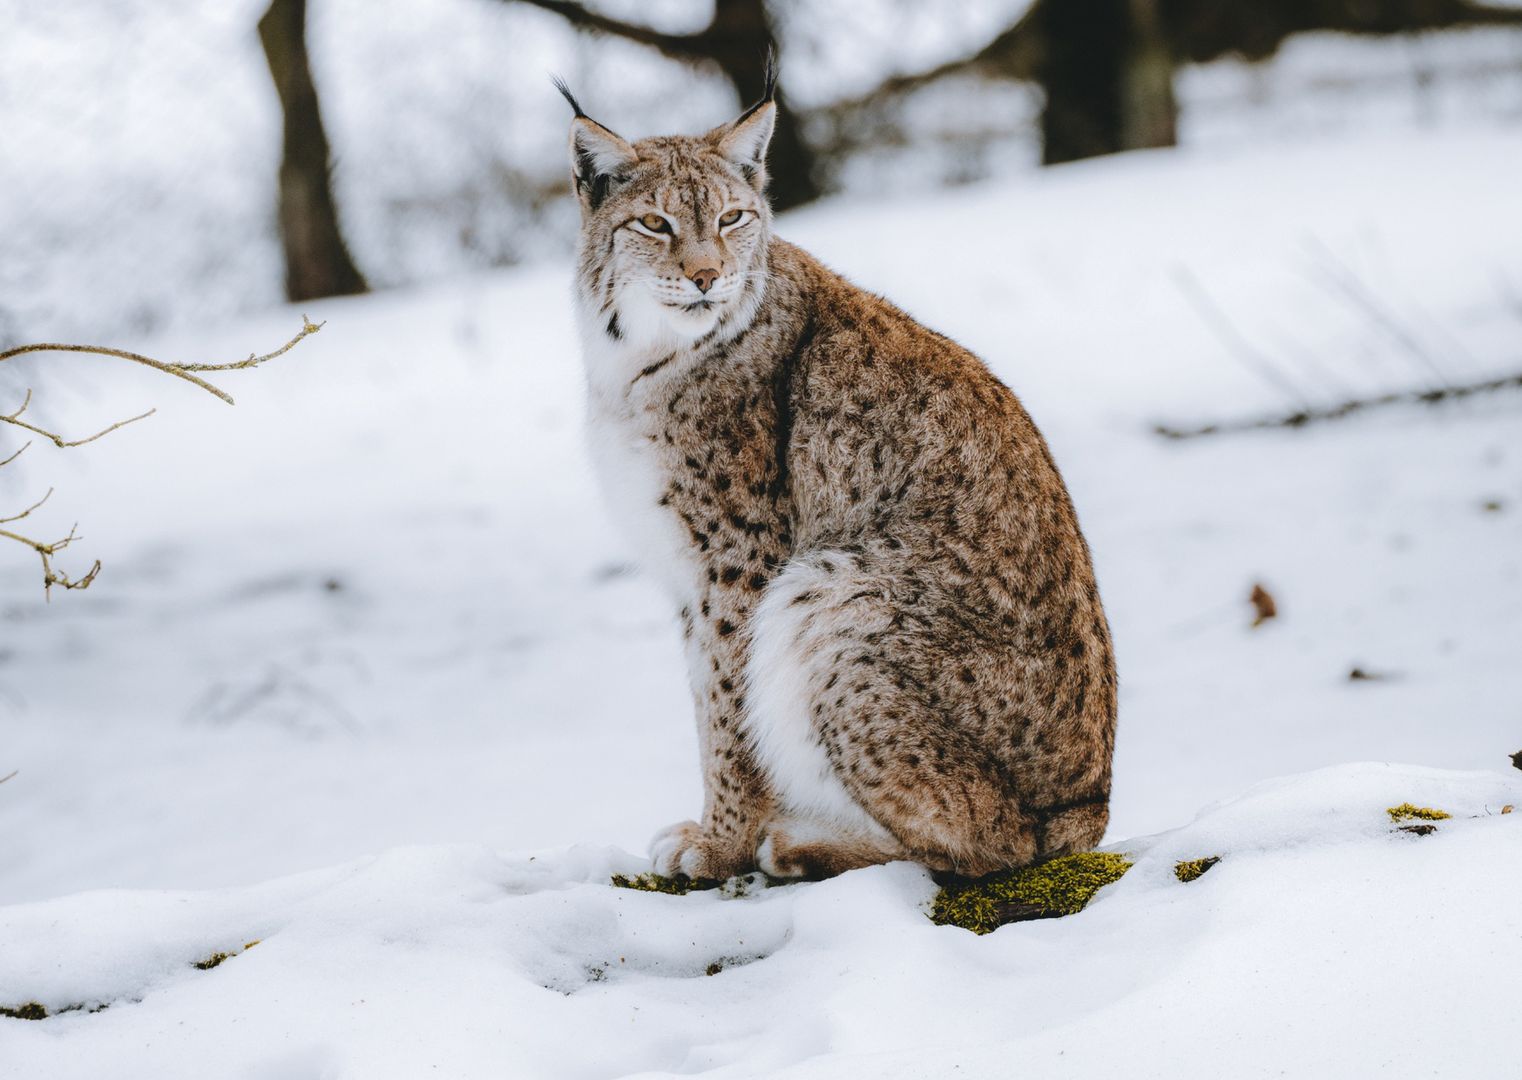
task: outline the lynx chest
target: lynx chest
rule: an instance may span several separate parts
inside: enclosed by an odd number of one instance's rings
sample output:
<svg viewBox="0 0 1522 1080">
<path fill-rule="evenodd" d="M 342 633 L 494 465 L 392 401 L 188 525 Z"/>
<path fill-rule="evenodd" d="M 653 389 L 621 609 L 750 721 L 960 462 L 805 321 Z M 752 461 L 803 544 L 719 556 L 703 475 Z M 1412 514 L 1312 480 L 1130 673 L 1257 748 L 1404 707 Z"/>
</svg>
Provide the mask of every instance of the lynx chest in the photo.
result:
<svg viewBox="0 0 1522 1080">
<path fill-rule="evenodd" d="M 714 590 L 759 591 L 785 559 L 792 544 L 777 406 L 769 385 L 723 369 L 699 367 L 660 378 L 662 371 L 637 381 L 617 395 L 593 393 L 589 406 L 589 434 L 594 464 L 611 512 L 633 542 L 642 567 L 662 584 L 677 606 L 695 608 Z"/>
</svg>

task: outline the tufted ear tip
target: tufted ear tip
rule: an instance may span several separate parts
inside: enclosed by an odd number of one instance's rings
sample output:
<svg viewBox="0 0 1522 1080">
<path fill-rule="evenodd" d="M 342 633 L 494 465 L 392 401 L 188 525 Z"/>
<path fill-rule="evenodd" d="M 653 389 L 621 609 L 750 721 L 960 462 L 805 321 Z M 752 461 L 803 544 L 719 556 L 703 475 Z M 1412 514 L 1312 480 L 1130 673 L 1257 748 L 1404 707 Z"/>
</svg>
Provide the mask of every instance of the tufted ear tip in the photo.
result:
<svg viewBox="0 0 1522 1080">
<path fill-rule="evenodd" d="M 739 168 L 749 181 L 760 190 L 765 184 L 765 156 L 775 127 L 776 107 L 773 101 L 764 100 L 759 102 L 733 123 L 712 133 L 716 148 L 726 159 Z"/>
<path fill-rule="evenodd" d="M 768 49 L 765 66 L 765 84 L 762 97 L 731 123 L 709 133 L 709 137 L 721 154 L 740 169 L 751 183 L 760 191 L 765 185 L 765 159 L 767 150 L 774 131 L 777 111 L 776 96 L 778 70 L 774 50 Z"/>
<path fill-rule="evenodd" d="M 766 102 L 773 102 L 775 98 L 776 87 L 778 76 L 778 64 L 774 45 L 768 45 L 765 60 L 765 83 L 761 101 Z"/>
<path fill-rule="evenodd" d="M 552 83 L 556 89 L 572 107 L 575 119 L 585 118 L 585 113 L 574 96 L 565 80 L 557 75 L 551 77 Z"/>
</svg>

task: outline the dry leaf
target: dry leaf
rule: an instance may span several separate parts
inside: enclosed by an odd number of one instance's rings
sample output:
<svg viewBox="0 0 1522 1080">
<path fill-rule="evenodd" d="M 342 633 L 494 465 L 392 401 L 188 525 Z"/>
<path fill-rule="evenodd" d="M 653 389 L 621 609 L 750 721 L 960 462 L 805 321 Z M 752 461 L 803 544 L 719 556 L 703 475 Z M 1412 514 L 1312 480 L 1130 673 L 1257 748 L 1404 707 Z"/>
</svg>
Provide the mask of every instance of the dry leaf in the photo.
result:
<svg viewBox="0 0 1522 1080">
<path fill-rule="evenodd" d="M 1277 616 L 1276 603 L 1274 598 L 1261 583 L 1255 583 L 1249 596 L 1249 600 L 1253 607 L 1255 614 L 1252 626 L 1256 627 Z"/>
</svg>

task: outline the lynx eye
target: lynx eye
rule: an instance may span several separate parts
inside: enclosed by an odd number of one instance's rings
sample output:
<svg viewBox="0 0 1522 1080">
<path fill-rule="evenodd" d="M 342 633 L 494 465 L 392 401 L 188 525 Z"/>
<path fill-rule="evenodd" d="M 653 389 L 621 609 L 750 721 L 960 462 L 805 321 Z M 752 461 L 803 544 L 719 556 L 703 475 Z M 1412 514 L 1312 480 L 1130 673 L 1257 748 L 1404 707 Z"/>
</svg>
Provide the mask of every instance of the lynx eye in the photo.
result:
<svg viewBox="0 0 1522 1080">
<path fill-rule="evenodd" d="M 731 226 L 739 222 L 744 215 L 744 211 L 740 209 L 731 209 L 719 217 L 718 221 L 719 227 L 726 227 Z"/>
<path fill-rule="evenodd" d="M 665 218 L 658 214 L 651 213 L 644 215 L 638 219 L 640 225 L 650 232 L 661 234 L 671 232 L 671 225 Z"/>
</svg>

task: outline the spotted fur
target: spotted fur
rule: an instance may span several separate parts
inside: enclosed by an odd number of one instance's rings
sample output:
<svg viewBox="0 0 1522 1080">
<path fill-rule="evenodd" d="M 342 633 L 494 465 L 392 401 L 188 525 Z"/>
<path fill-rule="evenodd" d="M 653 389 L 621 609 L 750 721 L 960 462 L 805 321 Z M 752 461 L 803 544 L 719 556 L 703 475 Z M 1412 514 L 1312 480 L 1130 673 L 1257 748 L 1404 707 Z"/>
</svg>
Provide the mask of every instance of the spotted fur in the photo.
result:
<svg viewBox="0 0 1522 1080">
<path fill-rule="evenodd" d="M 700 736 L 705 795 L 701 816 L 658 835 L 651 850 L 659 871 L 718 878 L 760 867 L 779 876 L 820 876 L 901 857 L 973 875 L 1095 845 L 1106 827 L 1117 691 L 1110 636 L 1075 513 L 1046 445 L 1015 396 L 969 352 L 772 235 L 764 159 L 776 109 L 765 99 L 736 121 L 701 136 L 626 141 L 577 110 L 570 137 L 573 179 L 583 212 L 575 297 L 586 368 L 592 450 L 607 497 L 680 615 Z"/>
</svg>

